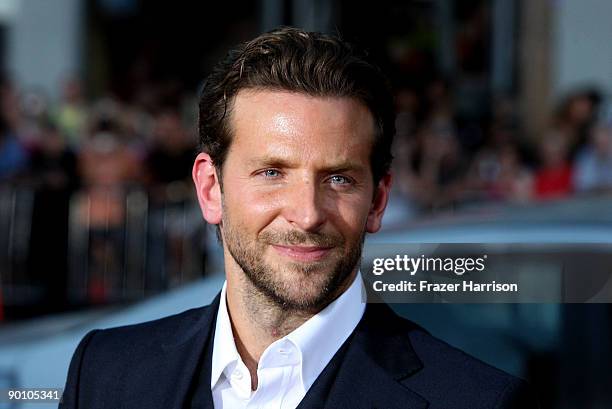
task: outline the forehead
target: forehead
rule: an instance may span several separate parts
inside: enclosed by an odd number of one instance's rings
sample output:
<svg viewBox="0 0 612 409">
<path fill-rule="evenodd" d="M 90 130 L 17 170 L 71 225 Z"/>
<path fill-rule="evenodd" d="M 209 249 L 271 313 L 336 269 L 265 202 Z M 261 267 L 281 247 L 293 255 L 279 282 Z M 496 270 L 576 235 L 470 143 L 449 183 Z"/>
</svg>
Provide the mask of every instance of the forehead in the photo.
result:
<svg viewBox="0 0 612 409">
<path fill-rule="evenodd" d="M 300 93 L 270 90 L 242 90 L 235 96 L 230 120 L 232 137 L 230 152 L 247 149 L 250 154 L 265 151 L 272 154 L 294 155 L 332 159 L 359 159 L 368 158 L 374 138 L 375 132 L 374 120 L 368 108 L 357 99 L 345 97 L 316 97 Z"/>
</svg>

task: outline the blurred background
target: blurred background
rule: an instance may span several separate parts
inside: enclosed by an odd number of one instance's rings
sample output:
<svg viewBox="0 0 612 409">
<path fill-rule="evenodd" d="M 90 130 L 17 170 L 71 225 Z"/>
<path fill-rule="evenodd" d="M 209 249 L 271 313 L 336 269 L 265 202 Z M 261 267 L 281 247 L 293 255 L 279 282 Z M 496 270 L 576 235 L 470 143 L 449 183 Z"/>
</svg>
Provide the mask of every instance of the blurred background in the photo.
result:
<svg viewBox="0 0 612 409">
<path fill-rule="evenodd" d="M 612 2 L 601 0 L 356 0 L 276 0 L 172 3 L 140 0 L 0 0 L 0 387 L 62 387 L 73 348 L 88 329 L 146 320 L 209 302 L 221 286 L 222 260 L 213 229 L 202 220 L 189 176 L 196 151 L 197 94 L 204 78 L 231 46 L 282 24 L 341 35 L 367 47 L 390 78 L 396 93 L 397 117 L 393 195 L 378 242 L 560 243 L 580 243 L 581 255 L 608 252 L 612 237 L 612 23 Z M 509 305 L 397 305 L 397 311 L 425 326 L 436 335 L 494 365 L 530 380 L 539 392 L 544 408 L 612 408 L 612 310 L 609 304 Z M 547 265 L 537 265 L 534 272 L 551 268 Z"/>
</svg>

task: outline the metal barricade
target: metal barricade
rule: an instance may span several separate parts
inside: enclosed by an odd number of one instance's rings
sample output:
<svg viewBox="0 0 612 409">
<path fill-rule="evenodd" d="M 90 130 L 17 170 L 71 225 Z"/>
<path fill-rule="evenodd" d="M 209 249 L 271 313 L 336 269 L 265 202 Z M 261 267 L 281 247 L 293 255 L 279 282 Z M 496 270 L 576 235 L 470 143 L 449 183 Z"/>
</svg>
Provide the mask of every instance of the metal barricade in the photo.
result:
<svg viewBox="0 0 612 409">
<path fill-rule="evenodd" d="M 205 227 L 195 198 L 182 196 L 179 200 L 154 203 L 143 189 L 130 189 L 121 194 L 120 222 L 115 219 L 102 222 L 92 211 L 95 206 L 90 192 L 83 191 L 73 196 L 70 209 L 69 249 L 70 269 L 68 294 L 73 302 L 92 304 L 136 300 L 195 279 L 204 275 L 204 241 Z M 115 196 L 117 192 L 108 191 L 108 196 Z"/>
<path fill-rule="evenodd" d="M 121 199 L 114 203 L 119 211 L 101 217 L 90 191 L 83 190 L 66 197 L 68 207 L 66 233 L 61 234 L 46 225 L 49 218 L 60 218 L 52 211 L 36 214 L 45 206 L 38 201 L 38 192 L 30 187 L 2 185 L 0 189 L 0 321 L 4 316 L 5 308 L 18 312 L 11 317 L 25 317 L 68 308 L 77 308 L 89 305 L 134 301 L 201 277 L 205 272 L 206 225 L 202 219 L 197 202 L 190 194 L 175 196 L 169 195 L 170 200 L 153 201 L 145 190 L 137 187 L 124 190 L 117 197 L 117 191 L 108 191 L 108 196 L 96 196 L 97 202 Z M 44 255 L 55 254 L 55 248 L 66 254 L 60 255 L 67 264 L 48 262 Z"/>
<path fill-rule="evenodd" d="M 34 193 L 31 189 L 24 187 L 19 187 L 8 185 L 0 186 L 0 288 L 2 289 L 1 308 L 7 305 L 16 305 L 36 302 L 41 290 L 27 277 L 27 264 L 29 251 Z"/>
</svg>

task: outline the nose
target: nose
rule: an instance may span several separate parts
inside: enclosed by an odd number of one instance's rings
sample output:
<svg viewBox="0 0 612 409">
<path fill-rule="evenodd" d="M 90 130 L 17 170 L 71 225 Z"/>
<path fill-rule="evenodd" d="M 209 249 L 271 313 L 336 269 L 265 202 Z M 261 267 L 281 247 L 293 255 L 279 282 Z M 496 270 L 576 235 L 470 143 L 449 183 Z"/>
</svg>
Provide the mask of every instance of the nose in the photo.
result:
<svg viewBox="0 0 612 409">
<path fill-rule="evenodd" d="M 284 210 L 284 217 L 293 227 L 298 228 L 304 231 L 315 232 L 319 230 L 324 224 L 326 220 L 326 213 L 324 207 L 324 200 L 322 192 L 319 192 L 317 184 L 313 179 L 303 179 L 298 182 L 296 181 L 292 186 L 287 189 L 287 195 Z"/>
</svg>

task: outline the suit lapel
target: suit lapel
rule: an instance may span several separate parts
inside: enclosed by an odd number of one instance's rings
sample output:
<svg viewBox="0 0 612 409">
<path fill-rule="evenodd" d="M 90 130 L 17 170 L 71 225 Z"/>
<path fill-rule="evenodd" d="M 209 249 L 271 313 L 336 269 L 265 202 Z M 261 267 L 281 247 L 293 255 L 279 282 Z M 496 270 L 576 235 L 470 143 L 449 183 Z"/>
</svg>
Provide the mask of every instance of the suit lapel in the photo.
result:
<svg viewBox="0 0 612 409">
<path fill-rule="evenodd" d="M 218 295 L 198 320 L 194 320 L 193 325 L 187 328 L 181 334 L 170 334 L 173 342 L 164 344 L 161 359 L 163 371 L 161 379 L 165 382 L 161 382 L 155 392 L 159 397 L 160 408 L 169 409 L 177 409 L 186 407 L 195 386 L 194 379 L 210 379 L 210 365 L 215 321 L 221 295 Z M 206 400 L 209 408 L 213 409 L 212 393 L 207 393 Z"/>
<path fill-rule="evenodd" d="M 399 382 L 422 369 L 422 364 L 410 344 L 408 333 L 415 325 L 398 317 L 385 304 L 369 304 L 360 323 L 349 340 L 349 345 L 325 405 L 326 409 L 370 409 L 374 408 L 397 409 L 424 409 L 429 405 L 426 400 Z"/>
</svg>

